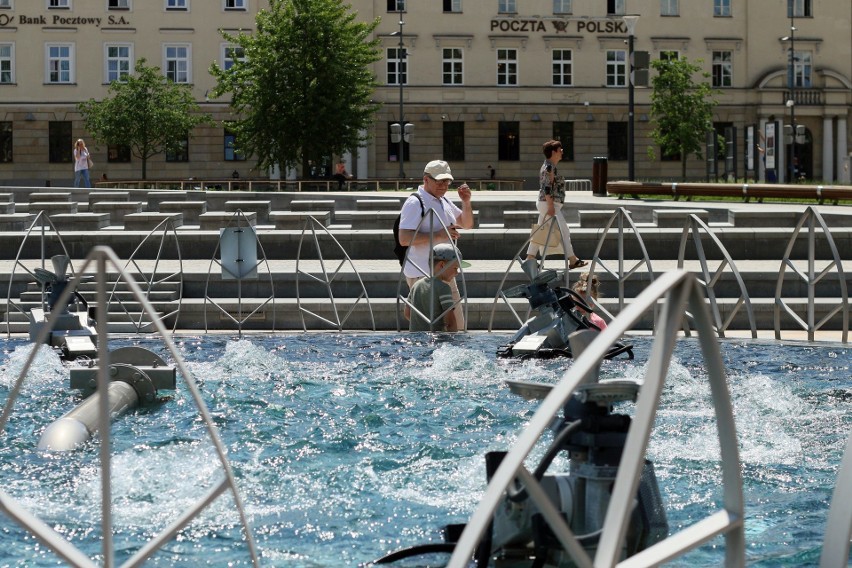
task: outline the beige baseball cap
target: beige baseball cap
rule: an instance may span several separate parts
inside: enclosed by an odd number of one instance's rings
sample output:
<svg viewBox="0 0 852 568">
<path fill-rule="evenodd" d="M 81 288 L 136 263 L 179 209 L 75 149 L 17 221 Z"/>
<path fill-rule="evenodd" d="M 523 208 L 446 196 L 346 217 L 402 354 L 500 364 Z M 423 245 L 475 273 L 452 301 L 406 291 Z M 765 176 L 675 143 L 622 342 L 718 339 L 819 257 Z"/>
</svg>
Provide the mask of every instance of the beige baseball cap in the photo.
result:
<svg viewBox="0 0 852 568">
<path fill-rule="evenodd" d="M 440 160 L 433 160 L 427 164 L 424 170 L 424 174 L 429 175 L 436 180 L 443 180 L 445 179 L 454 180 L 449 164 L 447 162 Z"/>
</svg>

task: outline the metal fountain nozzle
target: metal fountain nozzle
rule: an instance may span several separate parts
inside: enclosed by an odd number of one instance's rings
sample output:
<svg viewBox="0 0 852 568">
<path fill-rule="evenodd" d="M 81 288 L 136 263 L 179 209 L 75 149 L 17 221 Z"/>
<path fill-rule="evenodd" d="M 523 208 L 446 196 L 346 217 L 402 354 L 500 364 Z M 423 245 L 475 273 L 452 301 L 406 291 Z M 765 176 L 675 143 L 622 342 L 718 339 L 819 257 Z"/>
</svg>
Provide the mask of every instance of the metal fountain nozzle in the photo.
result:
<svg viewBox="0 0 852 568">
<path fill-rule="evenodd" d="M 50 258 L 54 269 L 54 273 L 60 281 L 66 279 L 67 268 L 70 262 L 70 258 L 66 255 L 56 255 Z"/>
</svg>

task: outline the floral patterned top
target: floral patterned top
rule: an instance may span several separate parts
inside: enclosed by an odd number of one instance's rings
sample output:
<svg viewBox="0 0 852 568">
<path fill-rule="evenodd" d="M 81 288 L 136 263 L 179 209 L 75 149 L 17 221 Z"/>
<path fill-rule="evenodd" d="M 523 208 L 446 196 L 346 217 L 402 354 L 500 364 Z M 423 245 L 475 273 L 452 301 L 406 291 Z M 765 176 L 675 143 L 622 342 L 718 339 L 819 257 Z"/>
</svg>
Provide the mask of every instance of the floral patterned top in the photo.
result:
<svg viewBox="0 0 852 568">
<path fill-rule="evenodd" d="M 546 201 L 546 196 L 550 195 L 554 202 L 564 203 L 565 193 L 565 185 L 564 178 L 558 174 L 557 167 L 546 159 L 541 167 L 539 179 L 540 183 L 540 189 L 538 199 L 540 201 Z M 553 175 L 553 183 L 550 182 L 550 175 L 551 171 Z"/>
</svg>

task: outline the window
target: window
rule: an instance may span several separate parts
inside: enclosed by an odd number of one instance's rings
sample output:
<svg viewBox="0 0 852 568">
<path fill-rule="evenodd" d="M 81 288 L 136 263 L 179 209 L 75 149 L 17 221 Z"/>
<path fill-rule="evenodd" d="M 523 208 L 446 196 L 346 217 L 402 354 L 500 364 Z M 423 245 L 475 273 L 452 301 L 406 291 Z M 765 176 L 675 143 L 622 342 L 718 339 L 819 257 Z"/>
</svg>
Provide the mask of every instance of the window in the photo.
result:
<svg viewBox="0 0 852 568">
<path fill-rule="evenodd" d="M 498 0 L 498 13 L 505 14 L 517 14 L 517 9 L 516 0 Z"/>
<path fill-rule="evenodd" d="M 627 52 L 624 50 L 608 50 L 606 53 L 606 87 L 624 87 L 626 84 L 626 70 Z"/>
<path fill-rule="evenodd" d="M 387 12 L 405 12 L 405 0 L 387 0 Z"/>
<path fill-rule="evenodd" d="M 802 51 L 798 51 L 794 53 L 793 73 L 794 83 L 795 87 L 810 87 L 812 76 L 812 56 L 811 52 Z M 788 85 L 791 84 L 788 75 Z"/>
<path fill-rule="evenodd" d="M 463 85 L 463 52 L 462 48 L 443 48 L 442 75 L 442 81 L 444 85 Z"/>
<path fill-rule="evenodd" d="M 48 9 L 71 9 L 71 0 L 48 0 Z"/>
<path fill-rule="evenodd" d="M 131 150 L 129 146 L 125 145 L 108 145 L 107 157 L 109 163 L 129 163 L 131 160 Z"/>
<path fill-rule="evenodd" d="M 553 14 L 557 15 L 572 14 L 572 0 L 553 0 Z"/>
<path fill-rule="evenodd" d="M 732 87 L 732 51 L 712 51 L 712 87 Z"/>
<path fill-rule="evenodd" d="M 73 67 L 73 60 L 74 48 L 73 44 L 46 44 L 46 83 L 53 84 L 70 84 L 74 82 Z"/>
<path fill-rule="evenodd" d="M 224 10 L 246 11 L 246 0 L 224 0 Z"/>
<path fill-rule="evenodd" d="M 501 121 L 498 127 L 498 159 L 501 161 L 519 161 L 520 152 L 519 151 L 520 142 L 519 133 L 519 122 Z"/>
<path fill-rule="evenodd" d="M 165 3 L 166 10 L 174 10 L 187 11 L 189 8 L 189 0 L 166 0 L 166 5 Z"/>
<path fill-rule="evenodd" d="M 225 128 L 224 135 L 224 159 L 227 161 L 242 161 L 246 160 L 245 154 L 240 151 L 237 142 L 235 133 Z"/>
<path fill-rule="evenodd" d="M 607 0 L 607 15 L 626 15 L 625 6 L 625 0 Z"/>
<path fill-rule="evenodd" d="M 188 145 L 188 139 L 184 139 L 178 142 L 177 147 L 171 149 L 167 149 L 165 155 L 166 162 L 189 162 Z"/>
<path fill-rule="evenodd" d="M 167 44 L 163 47 L 165 76 L 175 83 L 186 84 L 191 83 L 191 75 L 190 46 L 187 44 Z"/>
<path fill-rule="evenodd" d="M 132 53 L 132 46 L 129 44 L 105 44 L 105 75 L 106 83 L 110 83 L 114 81 L 124 82 L 128 76 L 132 71 L 133 58 Z"/>
<path fill-rule="evenodd" d="M 0 122 L 0 163 L 11 163 L 13 160 L 13 123 L 10 121 Z"/>
<path fill-rule="evenodd" d="M 461 0 L 443 0 L 443 11 L 445 12 L 458 13 L 462 13 Z"/>
<path fill-rule="evenodd" d="M 0 84 L 11 84 L 15 82 L 14 49 L 14 43 L 0 43 Z"/>
<path fill-rule="evenodd" d="M 72 121 L 50 121 L 48 129 L 49 131 L 49 138 L 48 142 L 49 150 L 49 163 L 69 163 L 73 161 L 72 132 Z"/>
<path fill-rule="evenodd" d="M 407 84 L 407 73 L 406 48 L 388 48 L 387 53 L 387 85 L 403 85 Z"/>
<path fill-rule="evenodd" d="M 458 121 L 448 121 L 443 123 L 443 159 L 450 161 L 465 161 L 465 155 L 464 122 Z"/>
<path fill-rule="evenodd" d="M 626 122 L 609 122 L 607 126 L 607 133 L 608 155 L 609 160 L 627 160 L 627 147 L 628 143 L 627 138 L 627 128 L 628 126 Z"/>
<path fill-rule="evenodd" d="M 244 48 L 230 44 L 222 44 L 222 68 L 225 70 L 231 69 L 236 61 L 245 61 L 245 52 Z"/>
<path fill-rule="evenodd" d="M 731 0 L 714 0 L 714 16 L 719 17 L 731 17 Z"/>
<path fill-rule="evenodd" d="M 12 0 L 0 0 L 0 9 L 11 9 L 12 7 Z"/>
<path fill-rule="evenodd" d="M 561 141 L 563 149 L 562 161 L 574 161 L 574 126 L 573 122 L 553 122 L 553 140 Z"/>
<path fill-rule="evenodd" d="M 573 84 L 572 75 L 572 49 L 552 49 L 552 84 L 555 86 L 570 86 Z"/>
<path fill-rule="evenodd" d="M 517 49 L 510 49 L 502 48 L 497 50 L 497 84 L 502 86 L 513 85 L 517 85 L 517 75 L 518 71 L 517 56 Z"/>
<path fill-rule="evenodd" d="M 396 124 L 396 121 L 388 121 L 387 126 L 388 152 L 388 162 L 398 162 L 400 143 L 391 141 L 391 124 Z M 403 137 L 402 143 L 404 160 L 406 161 L 410 161 L 410 151 L 409 142 L 405 141 Z"/>
<path fill-rule="evenodd" d="M 678 0 L 661 0 L 661 16 L 679 16 L 679 4 Z"/>
<path fill-rule="evenodd" d="M 108 0 L 108 9 L 113 10 L 126 10 L 130 9 L 130 0 Z"/>
<path fill-rule="evenodd" d="M 787 18 L 800 17 L 813 17 L 812 6 L 812 0 L 788 0 Z"/>
<path fill-rule="evenodd" d="M 673 50 L 664 50 L 660 52 L 659 60 L 664 61 L 678 61 L 680 57 L 679 55 L 679 51 Z"/>
</svg>

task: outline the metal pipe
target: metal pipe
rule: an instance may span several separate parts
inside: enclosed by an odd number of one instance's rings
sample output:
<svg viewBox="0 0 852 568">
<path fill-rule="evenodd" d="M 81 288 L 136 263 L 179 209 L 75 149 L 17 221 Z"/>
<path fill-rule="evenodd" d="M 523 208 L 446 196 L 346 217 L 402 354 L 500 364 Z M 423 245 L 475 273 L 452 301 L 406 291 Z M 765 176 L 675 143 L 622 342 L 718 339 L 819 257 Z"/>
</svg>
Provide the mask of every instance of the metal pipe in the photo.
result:
<svg viewBox="0 0 852 568">
<path fill-rule="evenodd" d="M 49 425 L 43 432 L 38 444 L 38 449 L 48 451 L 68 451 L 73 450 L 85 442 L 98 431 L 98 409 L 100 402 L 100 392 L 95 392 L 76 407 Z M 107 391 L 107 403 L 110 417 L 116 418 L 137 407 L 139 403 L 139 397 L 135 389 L 129 384 L 122 381 L 114 381 L 109 384 Z"/>
</svg>

